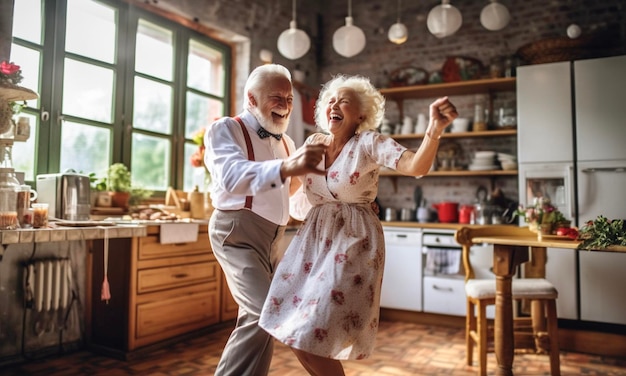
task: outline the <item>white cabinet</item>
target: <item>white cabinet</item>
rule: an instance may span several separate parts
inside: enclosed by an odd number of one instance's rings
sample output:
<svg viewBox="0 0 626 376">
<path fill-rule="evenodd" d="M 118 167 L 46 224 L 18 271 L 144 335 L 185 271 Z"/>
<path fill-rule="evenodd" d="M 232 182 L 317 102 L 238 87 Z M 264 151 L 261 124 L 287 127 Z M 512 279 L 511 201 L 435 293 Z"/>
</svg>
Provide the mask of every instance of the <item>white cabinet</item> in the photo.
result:
<svg viewBox="0 0 626 376">
<path fill-rule="evenodd" d="M 466 297 L 464 287 L 465 283 L 463 278 L 453 278 L 430 276 L 424 276 L 424 311 L 427 312 L 460 316 L 465 316 L 466 312 Z"/>
<path fill-rule="evenodd" d="M 573 131 L 572 124 L 573 124 L 570 62 L 561 62 L 548 64 L 523 66 L 517 69 L 517 105 L 519 129 L 518 134 L 518 160 L 520 164 L 529 163 L 570 162 L 574 159 Z"/>
<path fill-rule="evenodd" d="M 580 259 L 580 273 L 581 283 L 580 288 L 581 316 L 582 320 L 620 324 L 626 324 L 626 302 L 624 293 L 626 268 L 626 254 L 615 252 L 589 251 L 578 251 Z"/>
<path fill-rule="evenodd" d="M 422 265 L 421 242 L 421 229 L 415 229 L 384 227 L 386 253 L 381 295 L 381 307 L 388 308 L 415 311 L 422 311 Z"/>
<path fill-rule="evenodd" d="M 570 249 L 554 248 L 547 248 L 546 274 L 545 278 L 555 286 L 558 292 L 557 307 L 557 312 L 558 318 L 577 320 L 578 319 L 577 308 L 577 304 L 578 300 L 576 284 L 576 253 Z"/>
</svg>

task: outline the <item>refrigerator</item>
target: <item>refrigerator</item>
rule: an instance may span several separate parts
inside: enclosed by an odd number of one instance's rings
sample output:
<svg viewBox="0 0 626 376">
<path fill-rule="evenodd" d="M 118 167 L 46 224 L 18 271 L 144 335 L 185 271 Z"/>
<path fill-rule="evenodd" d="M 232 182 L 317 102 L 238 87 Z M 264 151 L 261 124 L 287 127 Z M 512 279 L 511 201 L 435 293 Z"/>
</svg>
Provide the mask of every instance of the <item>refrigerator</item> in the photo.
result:
<svg viewBox="0 0 626 376">
<path fill-rule="evenodd" d="M 626 183 L 626 55 L 602 58 L 524 66 L 517 70 L 519 188 L 521 205 L 529 205 L 537 195 L 547 196 L 578 227 L 602 214 L 609 219 L 626 219 L 626 200 L 623 193 Z M 623 288 L 626 284 L 626 255 L 617 253 L 589 251 L 568 252 L 564 250 L 548 249 L 547 278 L 557 285 L 559 290 L 558 309 L 561 317 L 604 323 L 626 324 L 626 301 L 623 297 Z M 561 308 L 566 311 L 561 315 Z"/>
</svg>

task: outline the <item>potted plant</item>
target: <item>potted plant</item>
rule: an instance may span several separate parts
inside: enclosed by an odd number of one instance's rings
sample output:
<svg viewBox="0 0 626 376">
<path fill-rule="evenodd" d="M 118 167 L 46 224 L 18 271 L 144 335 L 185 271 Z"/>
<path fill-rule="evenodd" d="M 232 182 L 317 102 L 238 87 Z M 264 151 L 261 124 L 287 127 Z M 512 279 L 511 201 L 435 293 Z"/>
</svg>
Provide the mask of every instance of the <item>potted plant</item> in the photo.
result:
<svg viewBox="0 0 626 376">
<path fill-rule="evenodd" d="M 132 186 L 131 185 L 131 174 L 127 167 L 122 163 L 115 163 L 108 167 L 106 178 L 106 186 L 111 198 L 112 207 L 120 207 L 128 210 Z"/>
</svg>

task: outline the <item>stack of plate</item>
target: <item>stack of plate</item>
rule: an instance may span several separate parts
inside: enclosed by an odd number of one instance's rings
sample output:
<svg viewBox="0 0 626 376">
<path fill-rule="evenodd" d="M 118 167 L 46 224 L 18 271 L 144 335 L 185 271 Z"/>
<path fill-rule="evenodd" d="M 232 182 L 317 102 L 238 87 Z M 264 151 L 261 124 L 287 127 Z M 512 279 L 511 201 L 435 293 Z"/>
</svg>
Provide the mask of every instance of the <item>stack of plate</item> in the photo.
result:
<svg viewBox="0 0 626 376">
<path fill-rule="evenodd" d="M 480 171 L 495 170 L 500 168 L 496 163 L 496 152 L 492 151 L 476 151 L 473 159 L 471 163 L 467 168 L 471 171 Z"/>
<path fill-rule="evenodd" d="M 502 153 L 497 153 L 497 157 L 503 170 L 516 170 L 518 167 L 516 160 L 516 157 L 513 155 Z"/>
</svg>

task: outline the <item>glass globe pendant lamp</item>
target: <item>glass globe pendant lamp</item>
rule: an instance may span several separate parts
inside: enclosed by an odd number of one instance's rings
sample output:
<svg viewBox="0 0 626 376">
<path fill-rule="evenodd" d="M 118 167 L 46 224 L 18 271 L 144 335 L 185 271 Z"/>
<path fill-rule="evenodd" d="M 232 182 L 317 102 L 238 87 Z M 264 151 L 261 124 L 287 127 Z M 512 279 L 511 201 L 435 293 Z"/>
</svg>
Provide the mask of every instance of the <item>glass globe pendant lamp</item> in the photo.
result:
<svg viewBox="0 0 626 376">
<path fill-rule="evenodd" d="M 400 20 L 400 10 L 401 0 L 398 0 L 398 13 L 397 22 L 393 24 L 390 28 L 388 32 L 388 39 L 393 43 L 397 44 L 401 44 L 407 41 L 408 37 L 408 32 L 407 28 Z"/>
<path fill-rule="evenodd" d="M 296 0 L 293 0 L 292 5 L 292 21 L 290 21 L 290 27 L 281 33 L 277 42 L 277 47 L 281 55 L 289 59 L 294 60 L 303 56 L 310 50 L 310 40 L 308 36 L 304 31 L 297 28 L 296 17 Z"/>
<path fill-rule="evenodd" d="M 491 31 L 497 31 L 502 29 L 506 27 L 510 21 L 511 17 L 507 7 L 497 2 L 497 0 L 490 0 L 491 2 L 482 9 L 480 16 L 480 21 L 483 27 Z"/>
<path fill-rule="evenodd" d="M 351 16 L 351 0 L 349 0 L 348 15 L 345 19 L 347 24 L 337 29 L 333 35 L 333 47 L 336 52 L 341 55 L 348 58 L 356 55 L 364 49 L 366 42 L 365 34 L 360 28 L 353 25 L 353 19 Z"/>
<path fill-rule="evenodd" d="M 457 8 L 450 4 L 450 0 L 442 0 L 441 4 L 434 7 L 429 13 L 427 19 L 427 27 L 432 34 L 438 38 L 443 38 L 453 34 L 462 26 L 462 16 L 460 12 Z"/>
</svg>

